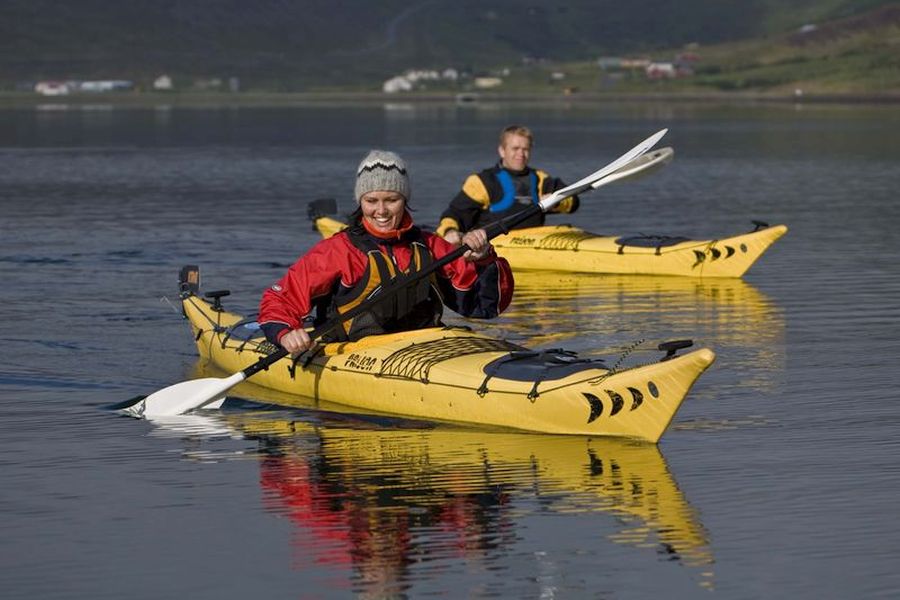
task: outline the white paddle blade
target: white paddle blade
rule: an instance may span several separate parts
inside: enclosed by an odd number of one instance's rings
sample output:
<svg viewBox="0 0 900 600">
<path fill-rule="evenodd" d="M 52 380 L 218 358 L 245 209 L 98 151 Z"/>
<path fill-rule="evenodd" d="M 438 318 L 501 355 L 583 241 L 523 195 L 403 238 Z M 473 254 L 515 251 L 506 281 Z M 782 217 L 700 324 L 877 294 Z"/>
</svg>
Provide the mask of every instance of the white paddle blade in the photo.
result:
<svg viewBox="0 0 900 600">
<path fill-rule="evenodd" d="M 668 129 L 662 129 L 644 140 L 619 158 L 584 178 L 549 195 L 540 201 L 541 211 L 546 212 L 572 193 L 583 190 L 586 186 L 590 187 L 594 183 L 606 176 L 613 173 L 649 150 L 667 133 Z"/>
<path fill-rule="evenodd" d="M 593 183 L 591 187 L 595 189 L 616 181 L 628 178 L 646 175 L 663 166 L 669 163 L 674 156 L 674 150 L 670 147 L 665 147 L 642 155 L 609 175 Z"/>
<path fill-rule="evenodd" d="M 242 372 L 238 372 L 227 378 L 205 378 L 181 382 L 158 391 L 148 396 L 143 400 L 126 410 L 128 414 L 149 418 L 179 415 L 189 411 L 221 400 L 227 391 L 246 378 Z"/>
</svg>

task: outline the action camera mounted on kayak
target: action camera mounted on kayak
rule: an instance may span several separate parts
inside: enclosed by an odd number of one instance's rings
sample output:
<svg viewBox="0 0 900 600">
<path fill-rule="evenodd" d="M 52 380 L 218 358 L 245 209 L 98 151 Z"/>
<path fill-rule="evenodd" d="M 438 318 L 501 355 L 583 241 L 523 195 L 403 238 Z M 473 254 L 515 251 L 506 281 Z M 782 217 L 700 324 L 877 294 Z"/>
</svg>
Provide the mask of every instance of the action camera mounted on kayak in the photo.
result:
<svg viewBox="0 0 900 600">
<path fill-rule="evenodd" d="M 199 267 L 196 265 L 184 265 L 179 274 L 179 285 L 180 297 L 183 299 L 192 296 L 200 296 L 200 278 Z M 223 309 L 220 298 L 230 295 L 230 290 L 216 290 L 204 293 L 204 297 L 208 298 L 213 300 L 212 310 L 220 313 Z"/>
<path fill-rule="evenodd" d="M 196 265 L 184 265 L 179 274 L 179 290 L 181 298 L 191 295 L 199 295 L 200 285 L 200 278 L 199 267 Z"/>
</svg>

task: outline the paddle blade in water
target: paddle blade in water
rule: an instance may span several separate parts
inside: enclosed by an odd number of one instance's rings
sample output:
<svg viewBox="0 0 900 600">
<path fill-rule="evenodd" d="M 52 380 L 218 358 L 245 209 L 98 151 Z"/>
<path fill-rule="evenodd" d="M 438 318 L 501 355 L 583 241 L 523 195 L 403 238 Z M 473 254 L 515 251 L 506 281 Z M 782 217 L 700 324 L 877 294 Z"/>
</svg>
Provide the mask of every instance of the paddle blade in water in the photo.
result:
<svg viewBox="0 0 900 600">
<path fill-rule="evenodd" d="M 245 378 L 242 372 L 238 372 L 227 378 L 205 378 L 181 382 L 158 391 L 124 411 L 133 416 L 148 418 L 177 415 L 193 409 L 199 408 L 222 399 L 227 391 Z"/>
</svg>

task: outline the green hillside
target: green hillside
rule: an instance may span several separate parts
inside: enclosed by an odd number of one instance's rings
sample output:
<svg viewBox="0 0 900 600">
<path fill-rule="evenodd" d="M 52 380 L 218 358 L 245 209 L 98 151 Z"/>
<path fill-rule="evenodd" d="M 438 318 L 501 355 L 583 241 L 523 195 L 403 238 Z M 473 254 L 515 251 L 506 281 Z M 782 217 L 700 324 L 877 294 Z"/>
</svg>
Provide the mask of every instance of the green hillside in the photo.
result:
<svg viewBox="0 0 900 600">
<path fill-rule="evenodd" d="M 129 79 L 145 90 L 158 75 L 169 74 L 182 91 L 201 81 L 239 79 L 242 91 L 379 90 L 384 79 L 411 69 L 455 69 L 465 76 L 456 82 L 432 85 L 430 89 L 465 89 L 476 75 L 505 74 L 504 90 L 553 91 L 554 86 L 592 90 L 646 88 L 649 84 L 638 77 L 607 78 L 595 68 L 599 56 L 649 56 L 661 61 L 689 46 L 700 50 L 694 78 L 665 82 L 668 88 L 729 90 L 774 89 L 815 81 L 825 89 L 865 88 L 894 89 L 897 2 L 871 0 L 635 0 L 631 2 L 588 0 L 514 2 L 510 0 L 429 0 L 365 2 L 361 0 L 253 0 L 128 0 L 4 0 L 0 5 L 0 87 L 8 89 L 42 79 Z M 795 40 L 797 28 L 814 22 L 819 28 L 800 41 Z M 565 71 L 564 79 L 551 79 L 560 68 Z M 867 26 L 846 25 L 855 19 Z"/>
<path fill-rule="evenodd" d="M 649 52 L 644 55 L 655 61 L 669 61 L 688 53 L 697 59 L 689 64 L 690 74 L 669 79 L 649 80 L 642 69 L 599 69 L 595 60 L 550 65 L 542 69 L 518 70 L 505 87 L 507 91 L 541 89 L 559 91 L 638 93 L 657 92 L 677 93 L 744 92 L 784 94 L 900 94 L 900 3 L 877 8 L 862 14 L 823 22 L 807 21 L 802 29 L 798 27 L 788 32 L 740 41 L 705 46 L 700 44 Z M 552 72 L 563 72 L 565 77 L 554 82 Z"/>
<path fill-rule="evenodd" d="M 689 87 L 725 90 L 756 90 L 780 92 L 798 90 L 808 93 L 849 93 L 900 92 L 900 4 L 877 9 L 866 14 L 818 24 L 815 29 L 804 32 L 794 32 L 765 39 L 729 44 L 709 49 L 702 64 L 698 65 L 694 81 L 684 83 Z"/>
</svg>

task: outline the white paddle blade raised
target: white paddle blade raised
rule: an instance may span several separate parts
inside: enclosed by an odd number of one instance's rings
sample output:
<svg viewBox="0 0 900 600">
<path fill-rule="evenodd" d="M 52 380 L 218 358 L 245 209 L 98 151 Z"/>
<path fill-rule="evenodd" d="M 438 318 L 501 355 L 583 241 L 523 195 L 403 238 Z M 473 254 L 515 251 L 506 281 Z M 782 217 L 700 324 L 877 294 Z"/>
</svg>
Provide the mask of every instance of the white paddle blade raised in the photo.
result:
<svg viewBox="0 0 900 600">
<path fill-rule="evenodd" d="M 547 212 L 565 198 L 571 195 L 580 193 L 591 188 L 593 184 L 623 167 L 648 151 L 667 133 L 667 129 L 662 129 L 644 140 L 614 161 L 591 174 L 572 184 L 556 191 L 540 201 L 541 211 Z"/>
<path fill-rule="evenodd" d="M 245 379 L 243 372 L 238 372 L 226 378 L 206 378 L 186 381 L 167 387 L 152 394 L 123 412 L 135 416 L 149 418 L 179 415 L 190 410 L 197 409 L 216 402 L 220 402 L 228 390 Z"/>
<path fill-rule="evenodd" d="M 628 178 L 633 178 L 646 175 L 667 164 L 674 158 L 674 149 L 670 147 L 666 147 L 644 154 L 607 176 L 592 184 L 592 188 L 596 189 L 613 182 Z"/>
</svg>

